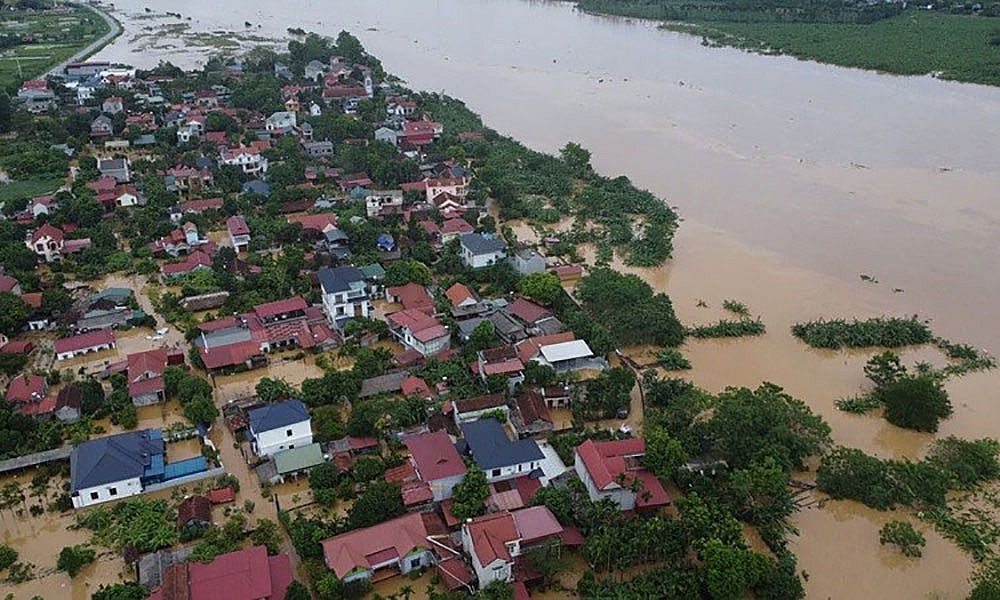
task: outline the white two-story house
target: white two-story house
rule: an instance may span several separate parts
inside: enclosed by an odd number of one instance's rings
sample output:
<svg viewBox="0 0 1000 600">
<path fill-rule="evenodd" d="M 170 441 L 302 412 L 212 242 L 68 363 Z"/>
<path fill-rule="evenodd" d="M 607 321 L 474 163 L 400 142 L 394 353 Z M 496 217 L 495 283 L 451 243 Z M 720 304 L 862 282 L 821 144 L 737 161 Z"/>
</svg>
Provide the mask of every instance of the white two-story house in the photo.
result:
<svg viewBox="0 0 1000 600">
<path fill-rule="evenodd" d="M 462 262 L 468 267 L 475 269 L 487 267 L 495 264 L 506 258 L 506 244 L 501 238 L 487 237 L 479 233 L 467 233 L 460 236 L 460 249 Z"/>
<path fill-rule="evenodd" d="M 161 432 L 155 429 L 113 435 L 84 442 L 74 448 L 70 456 L 71 487 L 70 492 L 74 508 L 80 508 L 142 493 L 147 482 L 162 477 L 164 469 L 164 443 Z"/>
<path fill-rule="evenodd" d="M 400 190 L 386 190 L 384 191 L 371 191 L 366 197 L 366 213 L 369 218 L 377 217 L 383 208 L 400 208 L 403 204 L 403 192 Z"/>
<path fill-rule="evenodd" d="M 514 578 L 513 568 L 518 558 L 530 548 L 546 544 L 559 544 L 563 528 L 548 508 L 544 506 L 535 506 L 512 512 L 499 512 L 472 519 L 463 524 L 461 533 L 463 549 L 470 559 L 481 589 L 496 581 L 511 582 Z"/>
<path fill-rule="evenodd" d="M 233 165 L 241 167 L 242 171 L 247 174 L 256 175 L 262 175 L 267 172 L 268 165 L 268 161 L 266 157 L 262 156 L 259 150 L 255 148 L 245 147 L 231 149 L 225 148 L 220 152 L 220 164 L 225 165 Z"/>
<path fill-rule="evenodd" d="M 311 420 L 307 409 L 301 401 L 293 399 L 255 409 L 249 412 L 249 431 L 255 453 L 261 457 L 270 456 L 280 451 L 313 444 L 313 436 L 311 428 Z"/>
<path fill-rule="evenodd" d="M 341 330 L 348 320 L 358 317 L 367 317 L 374 311 L 364 274 L 356 267 L 323 268 L 319 270 L 317 274 L 323 293 L 323 308 L 329 322 Z"/>
</svg>

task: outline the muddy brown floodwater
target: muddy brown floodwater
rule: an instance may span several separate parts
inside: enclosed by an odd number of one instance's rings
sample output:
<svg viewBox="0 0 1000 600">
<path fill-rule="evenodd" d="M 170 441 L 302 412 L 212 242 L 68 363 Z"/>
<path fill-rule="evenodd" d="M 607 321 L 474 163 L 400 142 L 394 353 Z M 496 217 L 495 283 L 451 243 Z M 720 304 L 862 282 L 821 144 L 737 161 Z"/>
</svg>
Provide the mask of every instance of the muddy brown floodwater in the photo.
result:
<svg viewBox="0 0 1000 600">
<path fill-rule="evenodd" d="M 595 168 L 607 174 L 623 173 L 677 205 L 685 220 L 676 239 L 675 259 L 665 268 L 640 273 L 658 289 L 669 292 L 683 321 L 695 323 L 717 319 L 723 298 L 745 301 L 765 321 L 769 332 L 759 340 L 691 341 L 683 350 L 695 366 L 688 376 L 710 391 L 773 380 L 830 421 L 836 441 L 888 457 L 919 457 L 933 437 L 900 431 L 880 420 L 837 413 L 832 400 L 858 391 L 864 383 L 861 367 L 869 354 L 810 351 L 787 333 L 791 323 L 819 317 L 921 314 L 944 337 L 1000 351 L 1000 280 L 994 273 L 1000 261 L 1000 149 L 1000 89 L 938 81 L 928 77 L 897 77 L 701 46 L 698 38 L 657 30 L 653 23 L 580 14 L 568 3 L 513 0 L 302 0 L 292 5 L 254 0 L 164 0 L 155 8 L 181 13 L 193 31 L 243 31 L 247 20 L 256 34 L 282 39 L 290 26 L 332 35 L 349 28 L 394 72 L 418 89 L 443 90 L 466 101 L 490 125 L 540 150 L 553 152 L 570 139 L 592 149 Z M 810 598 L 876 598 L 965 597 L 970 562 L 956 549 L 929 532 L 927 556 L 915 563 L 891 559 L 877 543 L 877 529 L 885 516 L 846 502 L 801 512 L 795 519 L 802 536 L 793 539 Z M 972 374 L 948 383 L 956 411 L 938 435 L 997 436 L 999 375 Z M 96 57 L 147 66 L 167 59 L 187 68 L 205 62 L 206 51 L 176 43 L 151 47 L 132 36 L 153 23 L 144 17 L 145 0 L 118 0 L 114 5 L 128 32 Z M 880 284 L 860 282 L 859 273 L 873 274 Z M 939 358 L 910 352 L 905 359 Z"/>
</svg>

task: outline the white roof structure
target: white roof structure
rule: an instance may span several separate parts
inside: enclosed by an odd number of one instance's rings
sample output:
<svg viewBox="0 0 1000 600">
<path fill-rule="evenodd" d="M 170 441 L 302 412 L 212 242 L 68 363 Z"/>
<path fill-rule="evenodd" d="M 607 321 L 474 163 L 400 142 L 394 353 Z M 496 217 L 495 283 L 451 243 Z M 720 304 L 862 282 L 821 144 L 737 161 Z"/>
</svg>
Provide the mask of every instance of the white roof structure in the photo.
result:
<svg viewBox="0 0 1000 600">
<path fill-rule="evenodd" d="M 573 340 L 565 342 L 543 346 L 540 349 L 540 353 L 545 362 L 551 364 L 576 359 L 589 358 L 594 356 L 592 351 L 584 340 Z"/>
</svg>

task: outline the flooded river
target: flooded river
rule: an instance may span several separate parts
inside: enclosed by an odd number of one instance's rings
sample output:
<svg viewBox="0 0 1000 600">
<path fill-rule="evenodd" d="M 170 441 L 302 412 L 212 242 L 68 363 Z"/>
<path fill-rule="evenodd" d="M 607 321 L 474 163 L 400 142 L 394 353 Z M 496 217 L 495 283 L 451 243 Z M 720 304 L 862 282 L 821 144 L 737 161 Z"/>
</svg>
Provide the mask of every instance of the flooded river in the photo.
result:
<svg viewBox="0 0 1000 600">
<path fill-rule="evenodd" d="M 606 174 L 624 173 L 677 206 L 686 220 L 676 239 L 676 259 L 665 268 L 641 272 L 656 288 L 669 292 L 683 321 L 695 323 L 718 319 L 723 298 L 745 301 L 766 322 L 769 334 L 755 340 L 690 342 L 684 350 L 694 367 L 689 376 L 709 390 L 774 380 L 830 420 L 836 441 L 888 457 L 920 457 L 932 436 L 903 432 L 880 420 L 837 413 L 832 400 L 858 391 L 864 383 L 861 368 L 868 354 L 809 351 L 787 333 L 792 322 L 819 317 L 922 314 L 940 335 L 1000 352 L 1000 281 L 994 270 L 1000 262 L 1000 89 L 935 81 L 929 77 L 903 78 L 701 46 L 698 38 L 660 31 L 650 23 L 583 15 L 566 3 L 513 0 L 459 0 L 297 1 L 293 7 L 256 0 L 207 4 L 191 0 L 163 0 L 155 9 L 182 13 L 194 32 L 230 31 L 281 39 L 290 26 L 332 35 L 347 28 L 413 88 L 442 91 L 461 98 L 491 126 L 546 152 L 574 139 L 592 150 L 595 168 Z M 879 546 L 877 530 L 885 518 L 849 502 L 804 511 L 795 519 L 802 536 L 793 540 L 810 597 L 909 599 L 929 596 L 960 598 L 968 591 L 969 559 L 929 531 L 926 557 L 914 563 L 895 559 Z M 97 56 L 149 67 L 163 58 L 189 68 L 204 61 L 205 51 L 191 49 L 179 34 L 148 35 L 176 19 L 148 19 L 145 0 L 119 0 L 115 5 L 129 32 Z M 942 433 L 967 437 L 1000 436 L 997 424 L 1000 374 L 973 374 L 949 383 L 956 414 L 942 425 Z M 859 273 L 874 274 L 879 284 L 861 282 Z M 906 360 L 929 358 L 919 352 Z"/>
</svg>

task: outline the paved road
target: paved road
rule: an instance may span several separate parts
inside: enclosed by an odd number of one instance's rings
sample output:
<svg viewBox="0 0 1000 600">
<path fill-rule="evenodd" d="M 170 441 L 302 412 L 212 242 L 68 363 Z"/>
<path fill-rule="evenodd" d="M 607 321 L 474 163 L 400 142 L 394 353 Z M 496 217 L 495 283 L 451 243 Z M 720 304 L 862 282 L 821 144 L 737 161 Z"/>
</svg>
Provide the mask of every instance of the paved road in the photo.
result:
<svg viewBox="0 0 1000 600">
<path fill-rule="evenodd" d="M 123 32 L 122 27 L 109 15 L 99 8 L 78 2 L 78 5 L 92 10 L 104 20 L 110 28 L 109 32 L 88 46 L 61 63 L 52 68 L 46 75 L 59 76 L 63 75 L 64 69 L 67 64 L 78 62 L 83 60 L 100 49 L 106 44 Z"/>
</svg>

